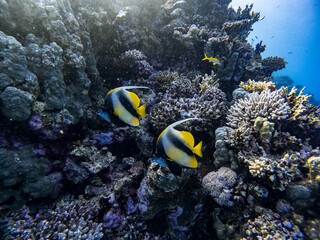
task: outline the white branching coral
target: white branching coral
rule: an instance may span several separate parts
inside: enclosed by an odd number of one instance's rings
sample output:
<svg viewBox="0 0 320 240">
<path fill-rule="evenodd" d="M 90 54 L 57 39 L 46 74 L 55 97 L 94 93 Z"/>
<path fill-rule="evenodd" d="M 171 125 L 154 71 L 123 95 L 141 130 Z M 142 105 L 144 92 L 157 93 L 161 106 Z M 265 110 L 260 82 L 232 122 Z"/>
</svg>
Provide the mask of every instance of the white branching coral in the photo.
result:
<svg viewBox="0 0 320 240">
<path fill-rule="evenodd" d="M 263 90 L 260 95 L 258 92 L 252 93 L 249 97 L 244 99 L 240 99 L 230 108 L 229 113 L 227 117 L 228 125 L 233 128 L 237 128 L 243 126 L 253 125 L 257 117 L 265 118 L 270 121 L 286 119 L 291 111 L 290 107 L 279 91 L 280 90 L 271 92 L 271 89 Z"/>
</svg>

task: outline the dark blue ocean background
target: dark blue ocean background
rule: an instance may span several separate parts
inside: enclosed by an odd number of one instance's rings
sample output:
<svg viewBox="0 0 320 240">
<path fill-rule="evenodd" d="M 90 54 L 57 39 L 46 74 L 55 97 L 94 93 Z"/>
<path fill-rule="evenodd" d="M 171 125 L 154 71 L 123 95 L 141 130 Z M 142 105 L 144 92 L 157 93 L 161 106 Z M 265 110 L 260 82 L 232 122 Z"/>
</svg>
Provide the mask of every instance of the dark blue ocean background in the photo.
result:
<svg viewBox="0 0 320 240">
<path fill-rule="evenodd" d="M 281 76 L 285 75 L 290 77 L 294 82 L 293 86 L 301 85 L 306 87 L 305 94 L 310 93 L 318 100 L 320 100 L 320 46 L 319 42 L 320 36 L 320 0 L 262 0 L 233 0 L 231 4 L 236 10 L 240 5 L 243 9 L 246 4 L 254 4 L 253 10 L 261 13 L 261 17 L 266 17 L 253 25 L 253 30 L 248 37 L 248 41 L 254 45 L 262 41 L 266 46 L 266 50 L 262 53 L 262 57 L 277 56 L 283 57 L 287 63 L 286 68 L 273 73 L 273 76 Z"/>
</svg>

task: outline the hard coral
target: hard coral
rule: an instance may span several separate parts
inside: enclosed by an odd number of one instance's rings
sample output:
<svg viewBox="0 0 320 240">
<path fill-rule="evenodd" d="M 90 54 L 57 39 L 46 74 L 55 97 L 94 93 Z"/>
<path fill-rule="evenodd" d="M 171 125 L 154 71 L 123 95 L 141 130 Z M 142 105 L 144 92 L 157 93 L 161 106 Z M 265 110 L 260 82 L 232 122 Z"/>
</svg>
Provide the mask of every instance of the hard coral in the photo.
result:
<svg viewBox="0 0 320 240">
<path fill-rule="evenodd" d="M 233 206 L 233 202 L 230 200 L 232 193 L 231 189 L 235 184 L 237 180 L 237 175 L 234 171 L 229 168 L 223 167 L 222 167 L 216 172 L 211 172 L 206 175 L 202 180 L 202 185 L 205 190 L 206 191 L 210 194 L 219 205 Z"/>
<path fill-rule="evenodd" d="M 20 210 L 20 213 L 9 215 L 6 220 L 8 221 L 7 228 L 7 234 L 9 238 L 18 239 L 100 239 L 104 236 L 103 232 L 102 223 L 98 223 L 96 220 L 101 207 L 97 199 L 88 200 L 83 199 L 76 200 L 63 200 L 55 205 L 53 209 L 45 209 L 41 211 L 35 216 L 30 213 L 28 209 L 24 209 Z"/>
<path fill-rule="evenodd" d="M 251 94 L 248 98 L 238 100 L 235 104 L 230 107 L 229 113 L 227 117 L 228 122 L 227 124 L 233 128 L 237 128 L 243 126 L 252 126 L 257 117 L 265 118 L 269 121 L 274 121 L 278 120 L 285 119 L 289 116 L 291 110 L 289 105 L 282 96 L 279 90 L 271 92 L 272 91 L 268 89 L 261 92 L 260 94 L 256 92 Z"/>
<path fill-rule="evenodd" d="M 249 79 L 246 83 L 242 82 L 239 85 L 239 87 L 244 89 L 245 91 L 252 92 L 257 92 L 261 93 L 263 91 L 268 89 L 275 88 L 275 84 L 272 82 L 259 81 L 257 82 L 254 80 Z"/>
<path fill-rule="evenodd" d="M 249 220 L 246 226 L 246 231 L 245 229 L 246 236 L 242 240 L 265 239 L 285 239 L 289 238 L 295 240 L 304 239 L 304 236 L 297 225 L 295 225 L 287 219 L 280 215 L 276 213 L 268 213 L 259 216 L 253 220 Z"/>
<path fill-rule="evenodd" d="M 249 164 L 249 170 L 252 176 L 256 177 L 263 178 L 269 181 L 274 189 L 278 189 L 282 191 L 294 180 L 301 177 L 301 173 L 298 167 L 301 161 L 300 153 L 296 152 L 297 153 L 285 154 L 282 158 L 278 158 L 273 156 L 266 156 L 256 157 L 252 156 L 250 157 L 246 157 L 240 153 L 240 158 L 242 158 L 245 162 Z"/>
</svg>

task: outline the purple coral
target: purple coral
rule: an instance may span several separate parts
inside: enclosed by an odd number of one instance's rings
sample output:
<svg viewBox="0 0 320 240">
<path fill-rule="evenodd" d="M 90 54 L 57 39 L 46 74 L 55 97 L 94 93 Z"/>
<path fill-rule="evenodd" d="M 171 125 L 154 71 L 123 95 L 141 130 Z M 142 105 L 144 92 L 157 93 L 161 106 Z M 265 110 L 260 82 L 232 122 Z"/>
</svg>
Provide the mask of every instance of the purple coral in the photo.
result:
<svg viewBox="0 0 320 240">
<path fill-rule="evenodd" d="M 94 134 L 93 139 L 93 143 L 99 145 L 109 145 L 113 143 L 113 139 L 114 133 L 112 132 L 107 132 L 109 133 L 104 133 Z"/>
<path fill-rule="evenodd" d="M 32 115 L 29 121 L 29 125 L 32 130 L 36 131 L 42 128 L 42 123 L 41 118 L 39 113 L 34 113 L 36 114 Z"/>
</svg>

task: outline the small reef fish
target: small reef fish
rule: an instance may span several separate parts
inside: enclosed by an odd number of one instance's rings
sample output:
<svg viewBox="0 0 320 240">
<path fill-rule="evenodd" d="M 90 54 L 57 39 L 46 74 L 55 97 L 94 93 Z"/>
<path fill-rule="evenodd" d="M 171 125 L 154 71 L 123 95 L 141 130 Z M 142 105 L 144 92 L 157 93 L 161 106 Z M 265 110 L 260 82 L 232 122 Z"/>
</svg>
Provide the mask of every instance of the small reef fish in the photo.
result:
<svg viewBox="0 0 320 240">
<path fill-rule="evenodd" d="M 127 89 L 149 88 L 148 87 L 136 86 L 124 86 L 120 87 L 110 90 L 107 95 L 105 102 L 105 108 L 96 113 L 107 121 L 111 122 L 115 122 L 120 119 L 123 122 L 131 126 L 139 126 L 139 116 L 145 118 L 145 104 L 140 106 L 140 99 L 135 93 L 127 91 Z"/>
<path fill-rule="evenodd" d="M 176 163 L 181 166 L 192 168 L 198 168 L 198 163 L 196 159 L 195 154 L 201 157 L 203 156 L 201 151 L 202 145 L 202 141 L 195 146 L 194 136 L 189 132 L 183 131 L 179 131 L 174 128 L 178 125 L 187 121 L 194 120 L 202 120 L 198 118 L 189 118 L 187 119 L 181 120 L 170 125 L 162 131 L 157 140 L 156 149 L 156 155 L 164 159 L 169 160 L 164 163 L 161 163 L 160 158 L 155 158 L 154 162 L 158 162 L 162 166 L 168 165 L 171 171 L 174 173 L 176 172 L 170 167 L 173 167 L 172 162 Z M 180 171 L 181 174 L 181 168 Z"/>
<path fill-rule="evenodd" d="M 202 59 L 202 61 L 207 60 L 208 60 L 208 61 L 213 63 L 213 65 L 217 65 L 215 64 L 220 65 L 221 64 L 219 60 L 217 58 L 213 58 L 213 57 L 208 58 L 206 54 L 204 54 L 205 56 L 206 57 Z"/>
</svg>

